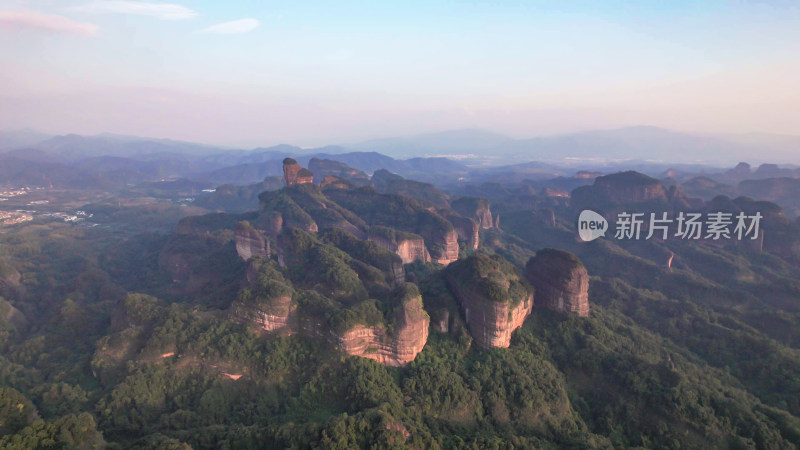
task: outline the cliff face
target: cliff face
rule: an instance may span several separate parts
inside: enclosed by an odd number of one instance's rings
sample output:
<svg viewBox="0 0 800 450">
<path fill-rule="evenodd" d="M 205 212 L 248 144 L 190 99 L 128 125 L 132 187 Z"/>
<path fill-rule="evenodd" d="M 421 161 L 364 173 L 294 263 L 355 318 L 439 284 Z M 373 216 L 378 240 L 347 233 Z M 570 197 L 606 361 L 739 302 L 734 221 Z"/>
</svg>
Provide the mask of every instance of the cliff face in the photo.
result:
<svg viewBox="0 0 800 450">
<path fill-rule="evenodd" d="M 459 304 L 469 331 L 478 346 L 482 348 L 504 348 L 509 346 L 512 332 L 521 326 L 530 313 L 533 305 L 533 292 L 529 285 L 523 281 L 515 267 L 500 257 L 477 253 L 464 260 L 458 261 L 446 270 L 445 279 L 450 290 L 454 295 Z"/>
<path fill-rule="evenodd" d="M 454 229 L 431 238 L 432 244 L 429 251 L 423 238 L 418 236 L 412 237 L 403 237 L 393 238 L 375 234 L 369 234 L 368 239 L 375 242 L 379 245 L 394 252 L 402 258 L 404 264 L 419 261 L 426 263 L 431 261 L 447 265 L 458 259 L 458 235 Z M 411 233 L 398 233 L 398 235 L 406 236 Z"/>
<path fill-rule="evenodd" d="M 261 329 L 269 332 L 283 330 L 291 334 L 293 330 L 290 325 L 290 321 L 296 306 L 292 304 L 292 300 L 290 296 L 282 296 L 270 300 L 260 305 L 238 303 L 234 305 L 232 312 L 232 316 L 235 320 L 253 324 L 257 326 Z"/>
<path fill-rule="evenodd" d="M 462 197 L 452 202 L 452 209 L 465 217 L 475 220 L 482 229 L 489 229 L 494 227 L 494 222 L 490 208 L 490 203 L 487 199 L 475 197 Z"/>
<path fill-rule="evenodd" d="M 423 310 L 421 296 L 407 301 L 396 312 L 394 320 L 394 329 L 392 335 L 387 335 L 386 330 L 383 326 L 372 326 L 358 325 L 348 330 L 336 339 L 339 346 L 346 354 L 372 359 L 382 364 L 396 367 L 403 366 L 414 360 L 417 354 L 421 352 L 427 340 L 430 320 L 428 314 Z"/>
<path fill-rule="evenodd" d="M 594 186 L 610 198 L 619 203 L 634 203 L 647 201 L 657 199 L 667 201 L 666 191 L 663 185 L 657 180 L 636 172 L 630 171 L 611 175 L 599 177 L 595 180 Z"/>
<path fill-rule="evenodd" d="M 287 186 L 311 183 L 313 182 L 313 175 L 309 170 L 302 167 L 297 163 L 297 161 L 291 158 L 285 158 L 283 161 L 283 166 L 284 180 Z"/>
<path fill-rule="evenodd" d="M 266 259 L 254 259 L 248 264 L 247 275 L 249 285 L 241 291 L 237 299 L 231 306 L 230 314 L 233 319 L 240 322 L 253 324 L 266 331 L 284 330 L 291 333 L 292 329 L 290 322 L 297 307 L 291 300 L 294 292 L 289 281 Z"/>
<path fill-rule="evenodd" d="M 578 209 L 587 208 L 605 208 L 628 204 L 655 201 L 668 202 L 667 191 L 659 180 L 634 171 L 628 171 L 596 178 L 594 184 L 590 186 L 581 186 L 572 191 L 570 202 L 573 207 Z"/>
<path fill-rule="evenodd" d="M 253 257 L 258 256 L 268 258 L 270 254 L 270 248 L 269 241 L 257 230 L 250 225 L 248 221 L 237 222 L 235 229 L 235 238 L 237 254 L 246 261 Z"/>
<path fill-rule="evenodd" d="M 474 250 L 477 250 L 479 245 L 479 235 L 480 225 L 476 220 L 460 216 L 451 212 L 449 214 L 443 211 L 442 214 L 454 227 L 458 237 L 458 240 L 466 243 L 468 247 Z"/>
<path fill-rule="evenodd" d="M 0 258 L 0 291 L 5 287 L 18 287 L 20 283 L 21 278 L 21 274 L 12 265 L 7 262 L 2 258 Z"/>
<path fill-rule="evenodd" d="M 336 176 L 330 175 L 325 175 L 319 185 L 323 188 L 348 189 L 353 187 L 351 183 L 347 180 Z"/>
<path fill-rule="evenodd" d="M 431 261 L 431 257 L 426 247 L 422 237 L 408 233 L 403 233 L 384 227 L 372 227 L 367 239 L 374 242 L 380 246 L 400 256 L 403 264 L 408 264 L 417 261 L 426 263 Z"/>
<path fill-rule="evenodd" d="M 529 294 L 517 304 L 513 306 L 508 302 L 496 302 L 475 294 L 465 289 L 456 287 L 453 290 L 461 305 L 468 328 L 477 345 L 483 348 L 508 348 L 512 332 L 521 326 L 532 310 L 533 302 L 533 295 Z"/>
<path fill-rule="evenodd" d="M 421 238 L 417 239 L 408 239 L 402 240 L 396 244 L 397 248 L 396 252 L 401 258 L 404 264 L 410 263 L 416 261 L 420 261 L 424 263 L 430 262 L 431 258 L 424 244 L 424 240 Z"/>
<path fill-rule="evenodd" d="M 437 236 L 432 239 L 434 241 L 431 246 L 430 253 L 433 261 L 446 266 L 453 262 L 458 260 L 459 251 L 458 242 L 458 234 L 454 229 L 447 232 L 442 236 Z"/>
<path fill-rule="evenodd" d="M 563 313 L 575 312 L 584 317 L 588 316 L 589 312 L 588 294 L 589 278 L 587 271 L 578 258 L 567 252 L 554 249 L 542 249 L 526 264 L 526 278 L 534 287 L 536 291 L 536 305 Z"/>
<path fill-rule="evenodd" d="M 324 181 L 325 178 L 332 177 L 347 180 L 355 185 L 362 186 L 369 183 L 369 176 L 360 170 L 353 168 L 341 162 L 327 159 L 312 158 L 309 162 L 309 170 L 315 174 L 319 180 Z"/>
</svg>

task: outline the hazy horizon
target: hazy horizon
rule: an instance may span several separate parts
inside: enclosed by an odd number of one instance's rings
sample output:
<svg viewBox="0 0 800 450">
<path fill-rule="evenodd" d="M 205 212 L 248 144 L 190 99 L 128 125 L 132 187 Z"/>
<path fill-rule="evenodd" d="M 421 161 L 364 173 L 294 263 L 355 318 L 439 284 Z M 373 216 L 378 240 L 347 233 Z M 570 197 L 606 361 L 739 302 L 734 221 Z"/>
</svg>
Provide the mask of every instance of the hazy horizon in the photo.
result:
<svg viewBox="0 0 800 450">
<path fill-rule="evenodd" d="M 284 142 L 307 147 L 469 128 L 490 130 L 516 139 L 645 125 L 692 133 L 772 133 L 796 136 L 800 119 L 799 5 L 787 1 L 675 3 L 575 2 L 556 6 L 533 2 L 407 2 L 399 6 L 358 2 L 308 4 L 192 1 L 171 3 L 116 0 L 20 1 L 1 0 L 0 5 L 0 55 L 5 65 L 0 77 L 0 121 L 5 129 L 29 128 L 56 133 L 97 134 L 105 132 L 240 147 Z"/>
</svg>

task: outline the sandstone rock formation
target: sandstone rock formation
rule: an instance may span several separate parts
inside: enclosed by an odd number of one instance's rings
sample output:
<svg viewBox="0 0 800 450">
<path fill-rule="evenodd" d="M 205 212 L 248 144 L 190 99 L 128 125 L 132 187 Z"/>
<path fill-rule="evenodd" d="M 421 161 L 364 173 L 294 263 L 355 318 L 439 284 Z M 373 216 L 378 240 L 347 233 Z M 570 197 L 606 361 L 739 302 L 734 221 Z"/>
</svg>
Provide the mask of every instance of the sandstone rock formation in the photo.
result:
<svg viewBox="0 0 800 450">
<path fill-rule="evenodd" d="M 479 246 L 479 232 L 480 228 L 479 223 L 473 219 L 461 216 L 452 212 L 442 211 L 442 215 L 454 226 L 459 241 L 465 242 L 470 249 L 477 250 Z"/>
<path fill-rule="evenodd" d="M 542 190 L 542 194 L 544 197 L 567 198 L 571 195 L 566 191 L 561 189 L 549 188 L 549 187 Z"/>
<path fill-rule="evenodd" d="M 494 227 L 494 222 L 490 208 L 490 204 L 487 199 L 475 197 L 462 197 L 453 201 L 451 205 L 455 211 L 465 217 L 470 218 L 476 221 L 482 229 L 489 229 Z"/>
<path fill-rule="evenodd" d="M 270 263 L 263 260 L 254 260 L 249 271 L 257 274 L 252 284 L 241 292 L 238 299 L 231 307 L 231 317 L 240 322 L 255 325 L 258 329 L 269 332 L 278 332 L 291 335 L 295 333 L 322 340 L 347 354 L 372 359 L 388 366 L 403 366 L 414 360 L 427 341 L 430 320 L 422 305 L 421 296 L 415 285 L 405 284 L 398 286 L 392 295 L 397 296 L 394 312 L 388 324 L 383 321 L 381 312 L 374 310 L 382 319 L 376 322 L 362 322 L 357 313 L 350 315 L 346 309 L 340 309 L 317 293 L 304 292 L 299 294 L 290 287 L 287 280 Z M 293 300 L 293 295 L 300 295 L 300 302 Z"/>
<path fill-rule="evenodd" d="M 245 221 L 241 221 L 236 223 L 234 231 L 237 254 L 246 261 L 256 256 L 268 258 L 270 254 L 270 245 L 268 240 L 257 230 L 251 226 L 249 222 Z"/>
<path fill-rule="evenodd" d="M 318 181 L 324 181 L 324 179 L 331 176 L 348 181 L 353 185 L 362 186 L 368 184 L 370 180 L 368 175 L 361 171 L 341 162 L 327 159 L 312 158 L 309 162 L 309 170 L 314 173 Z"/>
<path fill-rule="evenodd" d="M 339 205 L 356 214 L 371 226 L 379 225 L 417 234 L 423 237 L 428 252 L 433 261 L 446 265 L 458 258 L 458 235 L 452 224 L 438 213 L 434 207 L 401 195 L 387 194 L 382 194 L 368 187 L 358 189 L 346 190 L 332 189 L 325 192 L 328 197 Z"/>
<path fill-rule="evenodd" d="M 423 309 L 421 296 L 417 295 L 415 297 L 405 300 L 397 310 L 393 322 L 393 328 L 391 334 L 387 334 L 387 330 L 383 325 L 369 327 L 364 325 L 358 325 L 348 330 L 337 338 L 338 345 L 346 354 L 372 359 L 383 364 L 396 367 L 403 366 L 411 362 L 422 349 L 427 341 L 430 321 L 428 314 Z"/>
<path fill-rule="evenodd" d="M 497 255 L 489 256 L 481 253 L 477 253 L 453 264 L 445 271 L 445 278 L 448 286 L 460 305 L 466 324 L 476 344 L 483 348 L 509 347 L 512 332 L 521 325 L 530 313 L 533 305 L 533 293 L 531 288 L 520 276 L 515 267 Z"/>
<path fill-rule="evenodd" d="M 445 208 L 449 207 L 449 196 L 431 184 L 407 179 L 383 169 L 379 169 L 373 175 L 371 181 L 376 190 L 383 193 L 393 194 L 397 194 L 420 201 L 427 206 L 433 206 L 437 208 Z"/>
<path fill-rule="evenodd" d="M 571 195 L 571 205 L 576 208 L 601 208 L 615 205 L 657 201 L 667 202 L 667 191 L 659 180 L 634 171 L 627 171 L 596 178 L 593 185 L 576 188 Z"/>
<path fill-rule="evenodd" d="M 327 175 L 323 177 L 319 187 L 326 188 L 348 189 L 353 187 L 352 183 L 345 179 L 335 176 L 331 175 Z"/>
<path fill-rule="evenodd" d="M 289 325 L 292 314 L 296 308 L 292 303 L 291 297 L 285 296 L 271 299 L 259 305 L 251 304 L 237 304 L 233 312 L 234 317 L 240 321 L 255 324 L 261 329 L 268 332 L 284 330 L 291 335 L 292 329 Z"/>
<path fill-rule="evenodd" d="M 458 260 L 459 253 L 458 238 L 457 232 L 453 229 L 445 233 L 444 236 L 436 237 L 429 250 L 433 261 L 446 266 L 453 262 Z"/>
<path fill-rule="evenodd" d="M 259 196 L 260 204 L 258 227 L 263 228 L 276 228 L 268 224 L 264 224 L 265 221 L 272 221 L 271 217 L 281 215 L 281 228 L 292 227 L 315 233 L 322 229 L 333 228 L 342 229 L 361 238 L 365 236 L 366 224 L 358 215 L 342 207 L 330 199 L 324 194 L 319 186 L 312 184 L 301 184 L 287 187 L 279 191 L 265 192 Z"/>
<path fill-rule="evenodd" d="M 387 227 L 375 226 L 370 228 L 367 239 L 391 251 L 400 256 L 403 264 L 408 264 L 417 261 L 425 263 L 430 262 L 431 258 L 426 247 L 422 237 L 411 233 L 400 232 Z"/>
<path fill-rule="evenodd" d="M 10 288 L 19 286 L 21 278 L 21 274 L 19 272 L 14 266 L 7 262 L 4 258 L 0 257 L 0 290 L 7 287 Z"/>
<path fill-rule="evenodd" d="M 536 305 L 563 313 L 574 312 L 585 318 L 589 313 L 588 293 L 589 279 L 587 271 L 579 259 L 574 255 L 565 251 L 549 248 L 538 251 L 535 256 L 529 260 L 526 266 L 526 278 L 536 290 Z"/>
<path fill-rule="evenodd" d="M 297 163 L 297 161 L 291 158 L 285 158 L 283 161 L 283 167 L 284 179 L 287 186 L 291 186 L 301 184 L 313 183 L 313 175 L 309 170 L 302 167 Z"/>
<path fill-rule="evenodd" d="M 631 171 L 599 177 L 595 181 L 594 186 L 610 198 L 620 203 L 632 203 L 648 201 L 655 199 L 666 200 L 666 191 L 663 185 L 658 180 L 637 172 Z"/>
<path fill-rule="evenodd" d="M 249 264 L 247 272 L 250 285 L 241 291 L 238 298 L 231 306 L 231 317 L 240 322 L 254 324 L 264 331 L 270 331 L 284 330 L 288 333 L 293 332 L 289 322 L 297 306 L 292 301 L 293 290 L 289 282 L 266 259 L 255 259 Z"/>
</svg>

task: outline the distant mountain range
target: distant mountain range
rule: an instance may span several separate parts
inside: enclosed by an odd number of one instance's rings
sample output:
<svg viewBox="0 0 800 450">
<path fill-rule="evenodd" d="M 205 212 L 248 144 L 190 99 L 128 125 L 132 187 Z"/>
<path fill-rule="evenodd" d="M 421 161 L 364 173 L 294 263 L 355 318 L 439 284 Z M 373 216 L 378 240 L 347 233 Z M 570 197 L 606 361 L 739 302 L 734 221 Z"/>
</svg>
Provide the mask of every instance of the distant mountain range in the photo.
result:
<svg viewBox="0 0 800 450">
<path fill-rule="evenodd" d="M 515 139 L 495 133 L 476 129 L 453 130 L 407 137 L 380 139 L 346 145 L 305 148 L 284 144 L 266 148 L 234 149 L 178 141 L 105 134 L 94 136 L 68 135 L 54 136 L 28 130 L 0 132 L 0 152 L 34 149 L 44 152 L 57 161 L 70 162 L 97 156 L 115 156 L 146 160 L 178 159 L 180 155 L 191 156 L 192 160 L 202 159 L 213 170 L 220 167 L 263 163 L 289 155 L 300 156 L 337 155 L 353 153 L 355 158 L 377 153 L 396 159 L 406 159 L 422 157 L 445 157 L 469 166 L 497 166 L 534 161 L 563 165 L 606 165 L 627 161 L 727 165 L 741 161 L 783 163 L 796 163 L 800 145 L 800 137 L 759 133 L 741 134 L 705 134 L 681 132 L 648 126 L 637 126 L 610 130 L 599 130 L 524 139 Z M 391 170 L 382 162 L 376 165 L 361 167 L 347 161 L 342 161 L 369 173 L 382 167 Z"/>
<path fill-rule="evenodd" d="M 741 160 L 761 162 L 796 163 L 800 147 L 800 136 L 787 136 L 767 134 L 723 134 L 717 135 L 679 132 L 651 126 L 636 126 L 610 130 L 599 130 L 525 139 L 513 139 L 494 133 L 477 130 L 460 130 L 418 135 L 413 137 L 375 140 L 348 146 L 355 149 L 376 151 L 396 157 L 445 155 L 468 164 L 500 165 L 514 162 L 539 161 L 562 164 L 605 164 L 628 160 L 675 163 L 731 164 Z"/>
</svg>

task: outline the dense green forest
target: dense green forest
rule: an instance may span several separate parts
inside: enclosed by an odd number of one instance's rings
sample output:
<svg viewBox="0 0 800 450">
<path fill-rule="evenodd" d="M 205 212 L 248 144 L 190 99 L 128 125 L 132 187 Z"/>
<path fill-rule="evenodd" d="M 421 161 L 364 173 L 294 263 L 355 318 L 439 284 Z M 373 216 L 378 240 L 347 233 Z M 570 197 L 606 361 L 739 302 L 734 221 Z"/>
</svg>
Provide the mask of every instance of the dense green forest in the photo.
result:
<svg viewBox="0 0 800 450">
<path fill-rule="evenodd" d="M 149 233 L 111 227 L 87 228 L 64 223 L 30 224 L 7 229 L 0 239 L 0 448 L 544 448 L 795 448 L 800 446 L 800 267 L 796 256 L 754 251 L 740 246 L 716 246 L 676 241 L 621 244 L 606 239 L 584 244 L 576 242 L 567 207 L 555 207 L 556 223 L 544 224 L 531 209 L 516 209 L 514 200 L 496 206 L 503 211 L 503 227 L 481 230 L 479 250 L 462 249 L 462 256 L 481 255 L 448 266 L 420 262 L 404 265 L 406 281 L 415 281 L 398 292 L 390 273 L 400 258 L 382 248 L 340 230 L 322 228 L 315 234 L 289 228 L 271 242 L 285 250 L 283 265 L 266 258 L 247 264 L 237 257 L 232 218 L 220 214 L 185 221 L 194 232 Z M 316 311 L 334 329 L 345 329 L 353 323 L 386 323 L 389 328 L 393 297 L 414 297 L 419 293 L 433 320 L 445 309 L 456 317 L 447 333 L 431 331 L 423 350 L 406 367 L 389 367 L 369 359 L 333 351 L 326 341 L 299 334 L 267 333 L 252 324 L 233 319 L 231 306 L 252 304 L 287 295 L 305 311 Z M 559 247 L 578 255 L 592 277 L 589 288 L 590 316 L 585 318 L 536 308 L 512 336 L 510 347 L 480 350 L 464 327 L 447 276 L 497 301 L 517 302 L 533 288 L 517 278 L 537 249 Z M 299 197 L 280 192 L 262 195 L 262 205 L 279 205 L 290 220 L 306 225 L 316 216 L 355 224 L 376 223 L 375 232 L 394 238 L 452 226 L 440 216 L 411 199 L 377 193 L 369 188 L 323 195 L 318 188 L 307 188 Z M 662 262 L 668 254 L 679 255 L 671 269 Z M 470 210 L 484 203 L 471 200 L 462 208 Z M 252 284 L 246 281 L 250 269 L 256 274 Z"/>
</svg>

